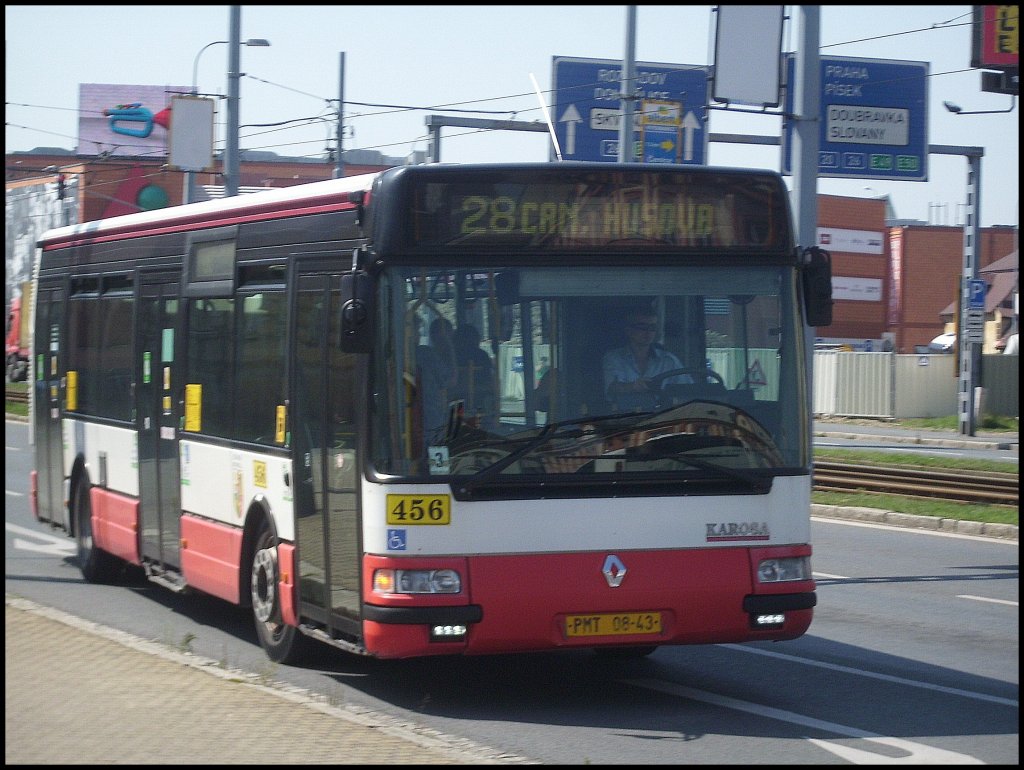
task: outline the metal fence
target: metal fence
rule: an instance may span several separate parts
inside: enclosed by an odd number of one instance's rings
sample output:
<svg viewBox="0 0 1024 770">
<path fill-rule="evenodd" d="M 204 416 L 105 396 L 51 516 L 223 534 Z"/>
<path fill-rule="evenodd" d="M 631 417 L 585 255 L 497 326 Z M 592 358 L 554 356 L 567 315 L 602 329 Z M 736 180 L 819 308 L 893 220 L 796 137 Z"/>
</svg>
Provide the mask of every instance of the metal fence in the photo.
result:
<svg viewBox="0 0 1024 770">
<path fill-rule="evenodd" d="M 825 351 L 815 351 L 814 356 L 814 384 L 813 403 L 815 415 L 823 416 L 896 418 L 907 417 L 934 417 L 956 415 L 958 382 L 955 356 L 947 354 L 907 354 Z M 978 408 L 980 413 L 1019 417 L 1019 355 L 982 355 Z"/>
</svg>

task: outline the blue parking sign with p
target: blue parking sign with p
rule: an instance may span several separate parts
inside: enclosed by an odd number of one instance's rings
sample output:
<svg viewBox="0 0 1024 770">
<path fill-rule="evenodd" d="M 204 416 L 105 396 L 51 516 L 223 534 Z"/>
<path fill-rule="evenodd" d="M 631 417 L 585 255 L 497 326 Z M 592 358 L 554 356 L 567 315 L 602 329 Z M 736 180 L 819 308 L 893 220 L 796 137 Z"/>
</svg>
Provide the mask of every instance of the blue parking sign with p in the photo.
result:
<svg viewBox="0 0 1024 770">
<path fill-rule="evenodd" d="M 968 307 L 973 308 L 979 308 L 983 309 L 985 305 L 986 291 L 987 287 L 985 281 L 980 279 L 970 279 L 968 282 Z"/>
</svg>

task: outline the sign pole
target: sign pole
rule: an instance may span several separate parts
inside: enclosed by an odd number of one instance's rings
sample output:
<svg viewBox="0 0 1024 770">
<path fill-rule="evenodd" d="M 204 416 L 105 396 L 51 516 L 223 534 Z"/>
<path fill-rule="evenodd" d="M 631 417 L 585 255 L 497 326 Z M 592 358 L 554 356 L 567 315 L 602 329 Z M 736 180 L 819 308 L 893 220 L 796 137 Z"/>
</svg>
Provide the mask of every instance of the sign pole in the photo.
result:
<svg viewBox="0 0 1024 770">
<path fill-rule="evenodd" d="M 635 72 L 635 46 L 636 6 L 630 4 L 627 8 L 626 53 L 623 64 L 620 94 L 622 112 L 619 130 L 618 155 L 618 163 L 635 162 L 633 122 L 636 77 Z"/>
<path fill-rule="evenodd" d="M 966 190 L 967 209 L 964 230 L 963 270 L 961 301 L 958 311 L 960 319 L 958 354 L 958 424 L 960 435 L 976 436 L 975 393 L 981 355 L 980 346 L 972 332 L 969 312 L 974 294 L 972 286 L 978 277 L 978 268 L 980 228 L 979 224 L 981 179 L 981 154 L 968 154 L 968 170 Z M 982 330 L 984 327 L 984 305 L 982 305 Z"/>
</svg>

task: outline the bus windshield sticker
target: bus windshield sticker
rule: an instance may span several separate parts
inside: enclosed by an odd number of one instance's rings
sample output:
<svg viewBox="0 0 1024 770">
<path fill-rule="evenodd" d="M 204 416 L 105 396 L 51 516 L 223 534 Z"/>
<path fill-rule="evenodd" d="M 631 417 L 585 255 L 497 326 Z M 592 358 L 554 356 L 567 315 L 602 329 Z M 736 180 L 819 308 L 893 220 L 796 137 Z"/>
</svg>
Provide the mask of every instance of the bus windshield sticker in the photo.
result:
<svg viewBox="0 0 1024 770">
<path fill-rule="evenodd" d="M 447 474 L 450 472 L 449 461 L 449 450 L 447 446 L 430 446 L 428 450 L 430 474 Z"/>
</svg>

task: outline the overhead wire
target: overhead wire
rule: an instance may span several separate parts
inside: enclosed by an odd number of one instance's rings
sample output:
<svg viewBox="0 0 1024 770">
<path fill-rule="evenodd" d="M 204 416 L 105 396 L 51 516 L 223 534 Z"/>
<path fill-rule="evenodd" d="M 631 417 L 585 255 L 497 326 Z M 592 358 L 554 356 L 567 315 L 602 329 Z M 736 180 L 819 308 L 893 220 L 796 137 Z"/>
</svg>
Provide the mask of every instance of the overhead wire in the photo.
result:
<svg viewBox="0 0 1024 770">
<path fill-rule="evenodd" d="M 521 98 L 534 98 L 536 93 L 525 91 L 520 93 L 420 106 L 344 100 L 340 104 L 361 107 L 381 108 L 381 112 L 356 113 L 345 117 L 348 122 L 366 118 L 415 111 L 456 112 L 513 116 L 540 111 L 536 106 L 517 109 L 498 110 L 468 109 L 466 105 Z M 973 19 L 963 22 L 957 21 L 973 14 L 969 12 L 929 26 L 821 45 L 821 49 L 830 49 L 848 45 L 962 26 L 973 26 Z M 249 138 L 283 130 L 289 130 L 337 120 L 337 106 L 332 114 L 290 119 L 271 123 L 245 124 L 239 128 L 268 128 L 272 131 L 252 133 L 242 138 Z M 318 100 L 327 105 L 339 105 L 340 100 L 327 98 L 263 78 L 243 73 L 248 78 L 264 84 Z M 275 148 L 324 142 L 321 138 L 246 148 L 250 152 Z M 412 144 L 428 139 L 429 135 L 369 146 L 360 149 L 378 149 L 384 147 Z M 20 107 L 80 112 L 69 108 L 27 104 L 15 102 L 5 102 L 5 107 Z M 73 139 L 67 135 L 6 121 L 7 126 Z M 929 73 L 928 78 L 973 71 L 972 67 Z M 485 128 L 447 134 L 449 138 L 453 138 L 492 131 Z M 548 89 L 542 92 L 546 97 L 555 95 L 558 89 Z M 117 148 L 130 147 L 130 144 L 119 144 Z M 318 154 L 299 157 L 314 157 Z"/>
</svg>

